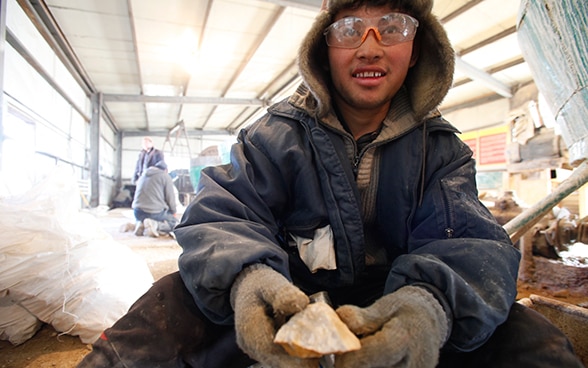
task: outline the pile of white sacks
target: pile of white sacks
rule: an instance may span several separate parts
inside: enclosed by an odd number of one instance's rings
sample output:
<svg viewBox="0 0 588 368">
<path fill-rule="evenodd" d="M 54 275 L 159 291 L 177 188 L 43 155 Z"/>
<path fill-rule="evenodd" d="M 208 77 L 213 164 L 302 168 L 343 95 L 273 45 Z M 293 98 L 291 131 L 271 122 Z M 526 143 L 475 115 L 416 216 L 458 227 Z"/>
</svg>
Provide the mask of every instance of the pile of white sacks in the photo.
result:
<svg viewBox="0 0 588 368">
<path fill-rule="evenodd" d="M 129 308 L 153 283 L 153 278 L 145 261 L 126 246 L 115 241 L 105 232 L 92 214 L 80 210 L 81 197 L 77 182 L 71 173 L 57 170 L 24 194 L 0 199 L 0 339 L 7 340 L 16 345 L 23 343 L 34 335 L 44 323 L 52 325 L 58 332 L 78 336 L 83 343 L 93 343 L 104 330 L 126 313 Z"/>
</svg>

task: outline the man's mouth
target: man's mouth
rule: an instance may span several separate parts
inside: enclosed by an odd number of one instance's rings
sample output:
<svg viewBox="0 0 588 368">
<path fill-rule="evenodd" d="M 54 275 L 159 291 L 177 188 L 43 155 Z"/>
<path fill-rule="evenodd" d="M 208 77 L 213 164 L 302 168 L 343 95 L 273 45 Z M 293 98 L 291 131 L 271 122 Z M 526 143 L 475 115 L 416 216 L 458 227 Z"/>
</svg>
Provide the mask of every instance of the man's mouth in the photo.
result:
<svg viewBox="0 0 588 368">
<path fill-rule="evenodd" d="M 358 78 L 376 78 L 381 77 L 385 74 L 381 72 L 370 71 L 368 72 L 362 72 L 353 74 L 353 77 Z"/>
</svg>

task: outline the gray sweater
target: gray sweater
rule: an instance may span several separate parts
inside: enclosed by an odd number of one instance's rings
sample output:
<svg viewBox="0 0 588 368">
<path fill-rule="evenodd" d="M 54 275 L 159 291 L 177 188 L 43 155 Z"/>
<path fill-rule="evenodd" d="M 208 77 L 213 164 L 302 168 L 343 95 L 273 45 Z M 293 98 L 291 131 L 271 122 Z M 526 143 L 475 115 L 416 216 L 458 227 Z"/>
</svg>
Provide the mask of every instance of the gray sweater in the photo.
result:
<svg viewBox="0 0 588 368">
<path fill-rule="evenodd" d="M 134 199 L 132 204 L 132 208 L 137 208 L 149 213 L 158 213 L 164 210 L 169 210 L 172 214 L 176 214 L 176 205 L 174 189 L 172 180 L 168 173 L 154 166 L 148 168 L 146 172 L 140 177 L 138 181 Z"/>
</svg>

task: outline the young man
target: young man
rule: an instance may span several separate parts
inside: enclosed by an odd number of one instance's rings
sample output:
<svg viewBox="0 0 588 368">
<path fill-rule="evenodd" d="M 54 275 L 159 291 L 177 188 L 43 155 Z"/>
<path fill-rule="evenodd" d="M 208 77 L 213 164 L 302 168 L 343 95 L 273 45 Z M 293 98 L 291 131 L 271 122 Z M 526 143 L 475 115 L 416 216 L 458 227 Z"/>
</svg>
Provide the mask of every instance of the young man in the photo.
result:
<svg viewBox="0 0 588 368">
<path fill-rule="evenodd" d="M 293 96 L 271 107 L 265 117 L 241 132 L 231 154 L 231 165 L 203 169 L 198 192 L 175 232 L 184 251 L 179 260 L 180 272 L 161 279 L 95 345 L 84 366 L 122 364 L 139 366 L 246 367 L 255 360 L 265 367 L 319 367 L 319 360 L 295 358 L 273 342 L 277 329 L 292 315 L 304 309 L 313 293 L 326 290 L 341 320 L 362 339 L 359 350 L 335 356 L 334 365 L 339 368 L 356 367 L 581 367 L 564 335 L 539 314 L 515 302 L 519 254 L 504 231 L 477 198 L 473 152 L 455 135 L 456 131 L 436 110 L 451 85 L 454 56 L 445 32 L 431 12 L 432 0 L 327 0 L 299 52 L 300 73 L 305 81 Z"/>
<path fill-rule="evenodd" d="M 167 171 L 167 164 L 163 161 L 159 161 L 147 169 L 137 182 L 137 187 L 132 205 L 136 221 L 134 233 L 138 236 L 145 235 L 155 237 L 166 234 L 170 234 L 178 222 L 175 217 L 176 211 L 176 196 L 173 182 Z"/>
</svg>

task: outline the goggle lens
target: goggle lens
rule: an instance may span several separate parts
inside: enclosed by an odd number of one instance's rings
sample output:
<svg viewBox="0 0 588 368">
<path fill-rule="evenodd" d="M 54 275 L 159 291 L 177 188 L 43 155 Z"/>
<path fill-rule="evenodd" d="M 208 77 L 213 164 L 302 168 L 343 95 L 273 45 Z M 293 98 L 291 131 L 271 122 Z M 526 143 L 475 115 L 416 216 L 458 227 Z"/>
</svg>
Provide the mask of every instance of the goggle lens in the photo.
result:
<svg viewBox="0 0 588 368">
<path fill-rule="evenodd" d="M 379 42 L 384 45 L 389 46 L 413 40 L 419 23 L 416 19 L 406 14 L 400 13 L 390 13 L 380 18 L 370 18 L 348 17 L 339 20 L 327 27 L 324 33 L 327 44 L 332 47 L 345 48 L 358 48 L 365 40 L 370 30 L 373 30 Z"/>
</svg>

